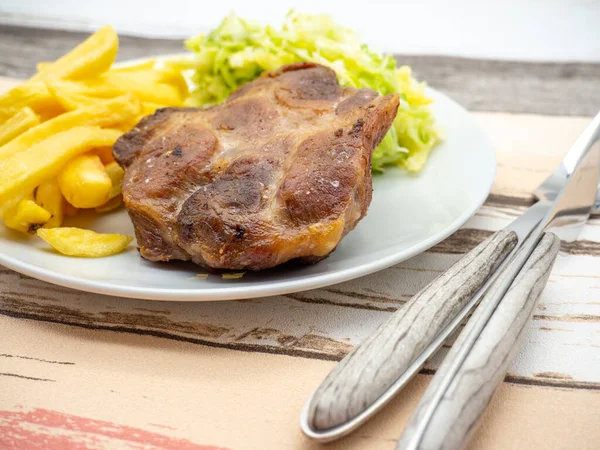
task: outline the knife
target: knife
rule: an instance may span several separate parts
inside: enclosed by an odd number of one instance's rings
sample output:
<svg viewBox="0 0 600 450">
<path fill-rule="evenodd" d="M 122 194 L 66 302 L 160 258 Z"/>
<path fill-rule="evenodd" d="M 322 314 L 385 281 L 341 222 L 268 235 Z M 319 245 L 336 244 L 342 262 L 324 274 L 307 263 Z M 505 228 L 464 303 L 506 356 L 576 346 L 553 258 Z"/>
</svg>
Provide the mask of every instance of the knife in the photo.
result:
<svg viewBox="0 0 600 450">
<path fill-rule="evenodd" d="M 600 131 L 597 127 L 579 159 L 571 161 L 571 166 L 564 164 L 568 176 L 567 180 L 550 209 L 500 276 L 499 280 L 492 285 L 439 368 L 409 421 L 398 444 L 398 449 L 407 450 L 441 449 L 452 450 L 461 448 L 472 434 L 480 417 L 503 378 L 519 348 L 535 306 L 547 281 L 562 240 L 569 241 L 576 239 L 592 210 L 596 199 L 600 165 Z"/>
<path fill-rule="evenodd" d="M 448 270 L 418 293 L 406 304 L 398 310 L 365 341 L 345 357 L 324 380 L 307 402 L 302 412 L 300 422 L 303 432 L 310 437 L 322 441 L 334 440 L 352 431 L 371 417 L 382 407 L 418 372 L 425 362 L 443 343 L 473 309 L 511 261 L 515 261 L 517 253 L 530 241 L 527 257 L 537 247 L 543 228 L 541 222 L 554 224 L 570 215 L 564 213 L 572 204 L 563 205 L 567 200 L 561 200 L 560 215 L 551 219 L 548 214 L 556 210 L 562 189 L 581 178 L 574 176 L 577 167 L 580 172 L 583 159 L 589 160 L 584 171 L 595 195 L 598 182 L 598 166 L 592 169 L 600 135 L 600 114 L 598 114 L 574 144 L 558 167 L 534 192 L 539 201 L 506 228 L 496 233 L 463 257 Z M 548 251 L 556 252 L 556 245 L 551 244 L 548 237 L 544 243 Z M 551 266 L 555 258 L 546 258 L 544 264 Z M 591 173 L 595 170 L 595 184 Z M 526 241 L 531 234 L 535 239 Z M 581 207 L 590 209 L 587 203 Z M 500 292 L 495 295 L 501 298 Z"/>
</svg>

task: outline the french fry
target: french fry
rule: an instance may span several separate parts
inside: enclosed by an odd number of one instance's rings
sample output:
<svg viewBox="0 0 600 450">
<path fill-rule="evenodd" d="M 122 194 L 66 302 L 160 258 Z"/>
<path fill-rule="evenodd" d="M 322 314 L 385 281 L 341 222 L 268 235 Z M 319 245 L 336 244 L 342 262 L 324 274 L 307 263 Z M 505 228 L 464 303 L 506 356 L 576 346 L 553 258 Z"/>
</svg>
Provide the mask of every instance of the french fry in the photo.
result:
<svg viewBox="0 0 600 450">
<path fill-rule="evenodd" d="M 23 133 L 32 127 L 38 125 L 40 122 L 40 118 L 30 107 L 24 107 L 1 126 L 0 127 L 0 147 Z"/>
<path fill-rule="evenodd" d="M 19 108 L 9 107 L 0 107 L 0 124 L 4 124 L 6 121 L 10 120 L 13 116 L 19 112 Z"/>
<path fill-rule="evenodd" d="M 196 70 L 198 62 L 192 58 L 179 57 L 175 57 L 171 59 L 163 59 L 158 69 L 163 70 L 179 72 L 191 70 Z"/>
<path fill-rule="evenodd" d="M 63 227 L 64 228 L 42 229 L 37 229 L 37 235 L 53 247 L 58 252 L 68 256 L 87 257 L 103 257 L 113 255 L 119 253 L 125 249 L 132 240 L 132 237 L 118 234 L 101 234 L 79 228 Z"/>
<path fill-rule="evenodd" d="M 36 64 L 36 68 L 37 72 L 40 72 L 46 70 L 51 66 L 52 62 L 46 61 L 48 62 L 40 62 Z"/>
<path fill-rule="evenodd" d="M 49 88 L 63 96 L 76 97 L 89 97 L 95 100 L 113 98 L 124 94 L 128 90 L 113 83 L 106 83 L 97 77 L 86 80 L 79 81 L 61 80 L 48 81 Z"/>
<path fill-rule="evenodd" d="M 4 218 L 4 223 L 7 227 L 23 233 L 32 233 L 47 222 L 51 218 L 52 214 L 34 202 L 32 199 L 27 198 L 22 200 L 13 208 L 9 210 Z"/>
<path fill-rule="evenodd" d="M 25 192 L 30 192 L 44 181 L 57 175 L 60 170 L 69 160 L 94 148 L 111 146 L 121 134 L 120 131 L 95 127 L 76 127 L 52 136 L 45 140 L 34 145 L 26 151 L 12 156 L 0 161 L 0 216 L 9 206 L 23 197 Z"/>
<path fill-rule="evenodd" d="M 172 73 L 164 72 L 162 81 L 170 85 L 177 87 L 183 99 L 187 98 L 189 92 L 189 88 L 187 82 L 181 73 Z"/>
<path fill-rule="evenodd" d="M 116 197 L 121 194 L 121 184 L 124 177 L 124 171 L 115 160 L 114 162 L 110 163 L 105 166 L 105 170 L 111 181 L 111 190 L 109 194 L 109 199 L 112 199 Z"/>
<path fill-rule="evenodd" d="M 72 205 L 78 208 L 96 208 L 106 203 L 109 199 L 112 187 L 112 183 L 110 178 L 97 155 L 89 154 L 80 155 L 69 161 L 62 171 L 58 174 L 58 183 L 61 192 L 67 201 Z"/>
<path fill-rule="evenodd" d="M 41 82 L 30 83 L 26 83 L 16 86 L 0 96 L 0 110 L 7 109 L 20 109 L 28 106 L 36 112 L 45 108 L 56 106 L 57 102 L 45 84 Z"/>
<path fill-rule="evenodd" d="M 124 122 L 112 128 L 120 130 L 123 134 L 124 134 L 128 132 L 133 128 L 134 128 L 137 123 L 144 117 L 146 116 L 143 115 L 139 115 L 135 120 L 127 122 Z"/>
<path fill-rule="evenodd" d="M 38 229 L 38 235 L 62 253 L 75 256 L 104 256 L 120 252 L 130 243 L 131 237 L 120 235 L 104 235 L 76 228 L 61 228 L 64 217 L 77 214 L 78 208 L 95 208 L 97 212 L 108 212 L 122 205 L 121 187 L 124 171 L 114 160 L 111 147 L 123 131 L 127 131 L 143 117 L 163 107 L 183 105 L 188 89 L 180 64 L 149 60 L 123 67 L 111 68 L 118 49 L 118 37 L 112 27 L 106 25 L 64 56 L 53 62 L 41 62 L 37 65 L 38 73 L 24 83 L 0 96 L 0 216 L 9 227 L 28 233 Z"/>
<path fill-rule="evenodd" d="M 162 75 L 154 70 L 144 72 L 120 73 L 108 73 L 101 76 L 77 82 L 62 80 L 52 82 L 52 88 L 73 95 L 102 98 L 110 98 L 128 93 L 132 93 L 142 101 L 173 106 L 179 106 L 183 104 L 184 96 L 180 91 L 179 87 L 161 81 Z"/>
<path fill-rule="evenodd" d="M 94 149 L 91 153 L 98 155 L 102 163 L 106 166 L 115 161 L 114 160 L 114 159 L 112 151 L 112 147 L 105 147 L 103 148 Z"/>
<path fill-rule="evenodd" d="M 178 79 L 175 83 L 176 77 L 172 76 L 168 77 L 162 71 L 152 71 L 139 72 L 128 74 L 120 74 L 106 75 L 103 77 L 106 82 L 113 85 L 120 86 L 121 88 L 133 93 L 142 101 L 173 106 L 181 106 L 187 94 L 187 83 L 184 91 Z"/>
<path fill-rule="evenodd" d="M 95 211 L 99 213 L 104 213 L 112 211 L 118 208 L 122 203 L 122 197 L 123 196 L 119 195 L 110 200 L 102 206 L 95 208 Z"/>
<path fill-rule="evenodd" d="M 54 96 L 57 101 L 60 105 L 63 108 L 67 111 L 71 111 L 77 109 L 89 106 L 97 102 L 99 99 L 88 97 L 84 95 L 69 92 L 56 87 L 55 85 L 48 81 L 47 85 L 50 91 Z"/>
<path fill-rule="evenodd" d="M 155 113 L 157 109 L 168 107 L 165 105 L 147 102 L 143 102 L 142 105 L 142 117 L 144 116 L 151 115 Z"/>
<path fill-rule="evenodd" d="M 118 37 L 115 31 L 112 27 L 107 25 L 101 28 L 87 39 L 65 55 L 49 65 L 43 65 L 35 76 L 30 79 L 30 81 L 38 81 L 52 78 L 73 79 L 79 79 L 91 77 L 107 71 L 114 62 L 118 49 Z"/>
<path fill-rule="evenodd" d="M 186 66 L 178 61 L 165 61 L 162 68 L 158 69 L 157 72 L 161 74 L 160 81 L 169 84 L 173 85 L 178 87 L 182 96 L 187 97 L 189 90 L 188 84 L 185 78 L 182 73 L 182 71 L 186 70 Z"/>
<path fill-rule="evenodd" d="M 24 151 L 36 144 L 56 134 L 74 127 L 83 126 L 95 126 L 108 127 L 115 126 L 123 122 L 128 122 L 140 115 L 141 107 L 139 102 L 131 93 L 111 100 L 99 101 L 92 105 L 66 113 L 32 128 L 0 148 L 0 161 Z"/>
<path fill-rule="evenodd" d="M 151 70 L 156 65 L 156 60 L 150 59 L 139 63 L 118 67 L 111 68 L 108 72 L 108 74 L 119 73 L 127 73 L 140 71 Z"/>
<path fill-rule="evenodd" d="M 38 186 L 35 193 L 35 200 L 37 204 L 46 210 L 51 214 L 51 218 L 44 224 L 44 227 L 49 228 L 60 227 L 62 224 L 64 216 L 65 204 L 66 203 L 60 191 L 56 178 L 52 178 L 45 181 Z"/>
<path fill-rule="evenodd" d="M 67 202 L 65 202 L 64 211 L 64 216 L 72 217 L 76 215 L 78 211 L 78 209 L 69 203 Z"/>
<path fill-rule="evenodd" d="M 41 108 L 37 110 L 41 120 L 41 122 L 45 122 L 55 118 L 60 115 L 66 112 L 66 109 L 61 106 L 56 99 L 56 104 Z"/>
</svg>

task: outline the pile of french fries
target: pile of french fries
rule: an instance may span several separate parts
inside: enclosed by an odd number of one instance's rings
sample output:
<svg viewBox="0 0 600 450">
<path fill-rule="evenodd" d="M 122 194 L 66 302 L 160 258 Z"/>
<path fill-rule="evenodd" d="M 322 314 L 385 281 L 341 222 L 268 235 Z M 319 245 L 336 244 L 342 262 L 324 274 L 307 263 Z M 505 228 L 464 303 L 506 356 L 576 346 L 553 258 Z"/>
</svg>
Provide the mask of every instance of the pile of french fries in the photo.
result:
<svg viewBox="0 0 600 450">
<path fill-rule="evenodd" d="M 110 211 L 121 206 L 121 183 L 124 170 L 113 160 L 112 147 L 117 138 L 130 129 L 144 116 L 153 113 L 157 108 L 182 105 L 187 94 L 187 84 L 178 67 L 167 62 L 150 60 L 124 67 L 112 67 L 118 50 L 118 36 L 112 27 L 106 25 L 57 61 L 38 64 L 38 72 L 30 79 L 0 96 L 0 216 L 6 226 L 18 232 L 38 235 L 62 254 L 96 257 L 118 253 L 127 246 L 132 238 L 118 235 L 100 235 L 89 230 L 61 227 L 65 216 L 75 215 L 80 210 L 94 210 L 99 213 Z"/>
</svg>

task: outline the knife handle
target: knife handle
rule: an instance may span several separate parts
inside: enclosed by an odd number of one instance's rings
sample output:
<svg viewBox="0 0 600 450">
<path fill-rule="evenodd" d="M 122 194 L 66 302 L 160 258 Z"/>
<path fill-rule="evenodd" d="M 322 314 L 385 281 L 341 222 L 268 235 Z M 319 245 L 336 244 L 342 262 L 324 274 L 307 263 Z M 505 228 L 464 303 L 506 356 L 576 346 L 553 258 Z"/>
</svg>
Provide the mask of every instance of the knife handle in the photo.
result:
<svg viewBox="0 0 600 450">
<path fill-rule="evenodd" d="M 478 318 L 482 314 L 483 306 L 477 309 L 448 354 L 433 379 L 404 430 L 397 448 L 404 450 L 450 450 L 462 448 L 476 426 L 477 421 L 488 405 L 494 392 L 502 381 L 510 364 L 517 352 L 536 304 L 547 281 L 560 247 L 560 241 L 553 233 L 546 233 L 538 244 L 487 323 L 431 413 L 432 401 L 445 375 Z M 485 295 L 494 297 L 497 283 Z"/>
<path fill-rule="evenodd" d="M 388 400 L 376 402 L 385 393 L 390 397 L 403 386 L 395 385 L 392 393 L 386 392 L 421 354 L 452 321 L 516 246 L 518 239 L 515 232 L 501 229 L 464 256 L 449 269 L 418 293 L 406 304 L 400 308 L 365 341 L 351 352 L 337 365 L 316 390 L 303 411 L 301 425 L 306 434 L 319 440 L 331 440 L 349 432 L 369 417 Z M 318 432 L 346 424 L 353 419 L 357 422 L 351 427 L 328 437 L 319 437 Z M 406 381 L 420 369 L 420 365 L 407 375 Z M 355 420 L 362 414 L 361 420 Z"/>
</svg>

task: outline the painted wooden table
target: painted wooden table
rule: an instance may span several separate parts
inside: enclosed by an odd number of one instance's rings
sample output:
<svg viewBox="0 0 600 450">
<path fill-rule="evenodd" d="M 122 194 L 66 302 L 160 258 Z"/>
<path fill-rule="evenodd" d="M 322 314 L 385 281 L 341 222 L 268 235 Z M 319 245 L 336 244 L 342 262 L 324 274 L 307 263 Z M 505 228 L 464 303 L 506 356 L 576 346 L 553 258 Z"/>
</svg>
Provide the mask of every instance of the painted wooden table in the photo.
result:
<svg viewBox="0 0 600 450">
<path fill-rule="evenodd" d="M 379 273 L 328 288 L 277 297 L 232 302 L 190 303 L 138 301 L 85 293 L 50 285 L 0 267 L 0 448 L 47 449 L 86 448 L 203 449 L 315 449 L 321 447 L 302 436 L 297 422 L 304 401 L 339 359 L 426 284 L 482 240 L 518 216 L 532 201 L 531 190 L 549 173 L 600 106 L 600 64 L 519 63 L 435 57 L 399 57 L 414 67 L 418 75 L 464 104 L 490 135 L 498 155 L 498 176 L 487 202 L 460 231 L 425 253 Z M 600 443 L 600 216 L 591 217 L 577 242 L 563 246 L 527 334 L 524 344 L 470 444 L 470 449 L 595 449 Z M 0 35 L 0 90 L 33 73 L 36 61 L 56 58 L 81 39 L 82 34 L 3 26 Z M 410 414 L 450 342 L 382 413 L 354 434 L 324 449 L 393 449 Z M 121 38 L 121 58 L 178 51 L 179 41 Z"/>
</svg>

